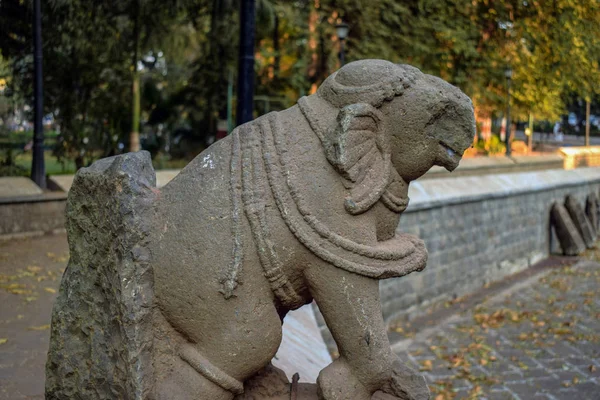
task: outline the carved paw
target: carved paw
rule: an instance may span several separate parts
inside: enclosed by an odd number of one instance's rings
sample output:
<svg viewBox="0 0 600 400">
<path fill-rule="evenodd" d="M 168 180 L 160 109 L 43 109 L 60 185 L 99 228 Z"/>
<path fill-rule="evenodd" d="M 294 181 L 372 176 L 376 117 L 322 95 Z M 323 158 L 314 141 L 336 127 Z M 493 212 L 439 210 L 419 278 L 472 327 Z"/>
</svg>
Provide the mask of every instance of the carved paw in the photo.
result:
<svg viewBox="0 0 600 400">
<path fill-rule="evenodd" d="M 353 374 L 347 364 L 340 358 L 321 371 L 317 380 L 318 392 L 318 398 L 321 400 L 371 400 L 371 392 L 365 388 Z"/>
<path fill-rule="evenodd" d="M 388 386 L 383 390 L 388 394 L 390 394 L 401 400 L 430 400 L 430 393 L 425 378 L 416 371 L 406 366 L 401 360 L 398 359 L 394 361 L 392 366 L 393 370 L 392 376 Z M 381 400 L 385 399 L 387 397 L 382 397 Z"/>
</svg>

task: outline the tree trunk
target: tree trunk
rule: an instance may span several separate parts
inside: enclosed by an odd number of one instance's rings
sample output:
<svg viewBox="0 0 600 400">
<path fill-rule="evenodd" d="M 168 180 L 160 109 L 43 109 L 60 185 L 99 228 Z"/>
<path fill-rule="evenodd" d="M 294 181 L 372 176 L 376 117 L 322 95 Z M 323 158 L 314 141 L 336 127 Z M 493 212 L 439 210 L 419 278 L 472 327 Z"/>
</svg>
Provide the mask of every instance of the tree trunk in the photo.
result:
<svg viewBox="0 0 600 400">
<path fill-rule="evenodd" d="M 530 133 L 528 137 L 528 150 L 530 154 L 533 150 L 533 137 L 534 133 L 533 126 L 533 115 L 530 111 L 529 116 L 529 129 Z"/>
<path fill-rule="evenodd" d="M 586 113 L 585 134 L 585 146 L 590 146 L 590 117 L 591 101 L 590 99 L 586 99 Z"/>
<path fill-rule="evenodd" d="M 134 48 L 132 62 L 132 124 L 129 147 L 130 152 L 136 152 L 141 150 L 140 141 L 140 135 L 139 131 L 140 125 L 140 74 L 137 67 L 139 55 L 140 27 L 140 5 L 139 0 L 135 1 L 134 32 Z"/>
<path fill-rule="evenodd" d="M 138 71 L 137 72 L 137 67 L 133 67 L 136 69 L 133 73 L 132 88 L 132 130 L 130 134 L 130 152 L 136 152 L 141 150 L 139 129 L 140 123 L 140 75 Z"/>
<path fill-rule="evenodd" d="M 84 161 L 84 157 L 80 155 L 79 155 L 75 158 L 75 162 L 76 170 L 78 170 L 84 167 L 85 165 Z"/>
<path fill-rule="evenodd" d="M 279 18 L 277 14 L 275 16 L 273 35 L 274 60 L 274 76 L 276 80 L 278 80 L 280 72 L 281 56 L 280 52 L 279 35 Z"/>
</svg>

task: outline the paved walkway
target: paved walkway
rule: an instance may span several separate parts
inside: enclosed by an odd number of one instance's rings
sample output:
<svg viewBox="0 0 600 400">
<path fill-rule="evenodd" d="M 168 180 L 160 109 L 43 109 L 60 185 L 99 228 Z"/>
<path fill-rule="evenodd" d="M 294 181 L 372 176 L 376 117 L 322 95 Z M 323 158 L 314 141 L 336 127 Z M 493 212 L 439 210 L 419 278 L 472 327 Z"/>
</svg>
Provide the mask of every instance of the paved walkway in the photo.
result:
<svg viewBox="0 0 600 400">
<path fill-rule="evenodd" d="M 396 327 L 397 332 L 392 334 L 394 351 L 423 372 L 431 384 L 432 400 L 465 399 L 549 399 L 600 400 L 600 265 L 590 262 L 572 267 L 561 267 L 516 279 L 486 298 L 477 297 L 448 304 L 442 319 L 438 312 Z M 0 242 L 0 368 L 0 400 L 27 399 L 43 399 L 45 358 L 48 345 L 50 312 L 67 258 L 67 248 L 65 234 Z M 598 261 L 600 254 L 588 255 Z"/>
<path fill-rule="evenodd" d="M 67 248 L 65 235 L 56 235 L 0 242 L 0 400 L 35 399 L 44 399 L 44 368 L 49 339 L 49 327 L 51 310 L 63 271 L 67 263 Z"/>
<path fill-rule="evenodd" d="M 433 316 L 422 317 L 417 329 L 411 323 L 397 324 L 395 329 L 411 339 L 397 342 L 393 347 L 400 356 L 422 371 L 428 380 L 435 400 L 462 399 L 518 399 L 522 400 L 539 399 L 600 400 L 600 264 L 592 262 L 581 262 L 572 267 L 563 267 L 528 278 L 475 305 L 466 305 L 466 311 L 458 313 L 450 312 L 442 323 Z"/>
</svg>

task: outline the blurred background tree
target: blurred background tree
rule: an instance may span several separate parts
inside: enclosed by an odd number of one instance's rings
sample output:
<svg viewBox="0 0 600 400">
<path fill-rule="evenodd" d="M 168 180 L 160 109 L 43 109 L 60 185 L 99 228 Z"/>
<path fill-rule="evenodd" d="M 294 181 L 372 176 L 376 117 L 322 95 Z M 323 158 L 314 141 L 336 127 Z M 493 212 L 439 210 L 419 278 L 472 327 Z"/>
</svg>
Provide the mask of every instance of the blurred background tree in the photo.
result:
<svg viewBox="0 0 600 400">
<path fill-rule="evenodd" d="M 506 104 L 505 68 L 513 70 L 512 105 L 517 120 L 557 120 L 570 108 L 594 110 L 593 99 L 599 94 L 600 4 L 595 0 L 257 0 L 255 115 L 291 106 L 302 95 L 313 93 L 324 78 L 340 66 L 335 25 L 343 20 L 351 26 L 346 44 L 346 62 L 364 58 L 382 58 L 401 63 L 409 63 L 455 84 L 473 98 L 480 123 L 503 114 Z M 59 160 L 75 162 L 77 168 L 98 158 L 136 148 L 137 140 L 159 160 L 191 158 L 212 142 L 232 118 L 236 78 L 239 0 L 181 0 L 166 2 L 155 0 L 49 0 L 44 3 L 43 18 L 45 110 L 53 119 L 57 137 L 52 149 Z M 26 0 L 1 0 L 0 5 L 0 61 L 0 78 L 6 87 L 0 94 L 1 121 L 17 111 L 27 116 L 26 105 L 31 102 L 32 88 L 31 3 Z"/>
</svg>

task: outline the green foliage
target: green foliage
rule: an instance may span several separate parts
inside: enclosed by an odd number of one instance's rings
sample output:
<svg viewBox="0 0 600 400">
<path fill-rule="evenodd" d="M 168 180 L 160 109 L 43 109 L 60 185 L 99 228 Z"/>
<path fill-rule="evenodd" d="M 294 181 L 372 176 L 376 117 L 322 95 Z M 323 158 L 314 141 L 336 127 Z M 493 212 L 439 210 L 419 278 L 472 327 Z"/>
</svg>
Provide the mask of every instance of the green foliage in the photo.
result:
<svg viewBox="0 0 600 400">
<path fill-rule="evenodd" d="M 499 135 L 492 135 L 491 139 L 486 141 L 480 140 L 476 143 L 475 147 L 482 152 L 487 155 L 493 155 L 504 154 L 506 150 L 506 146 L 500 139 Z"/>
<path fill-rule="evenodd" d="M 506 67 L 512 68 L 512 106 L 514 119 L 526 119 L 531 112 L 536 120 L 557 120 L 574 98 L 590 99 L 600 91 L 598 57 L 600 53 L 600 3 L 596 0 L 294 0 L 257 0 L 256 63 L 256 95 L 270 100 L 270 110 L 291 106 L 299 96 L 313 92 L 323 79 L 339 67 L 340 42 L 335 35 L 335 25 L 343 19 L 351 26 L 345 45 L 347 61 L 365 58 L 382 58 L 401 63 L 409 63 L 453 83 L 471 96 L 478 111 L 492 113 L 506 108 Z M 139 77 L 141 84 L 140 118 L 145 146 L 160 155 L 172 136 L 185 131 L 187 140 L 200 150 L 217 129 L 217 121 L 226 117 L 228 82 L 236 84 L 239 0 L 179 0 L 167 2 L 156 0 L 49 0 L 43 4 L 45 110 L 54 114 L 61 130 L 55 153 L 62 160 L 75 160 L 79 167 L 98 157 L 120 153 L 120 142 L 126 146 L 137 112 L 133 106 L 132 83 Z M 31 26 L 31 3 L 23 0 L 1 0 L 0 11 L 0 78 L 8 82 L 4 95 L 0 92 L 0 116 L 31 101 L 32 69 Z M 262 100 L 255 105 L 256 114 L 265 110 Z M 486 151 L 490 153 L 500 151 L 501 142 Z"/>
</svg>

